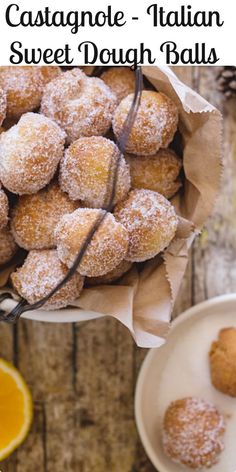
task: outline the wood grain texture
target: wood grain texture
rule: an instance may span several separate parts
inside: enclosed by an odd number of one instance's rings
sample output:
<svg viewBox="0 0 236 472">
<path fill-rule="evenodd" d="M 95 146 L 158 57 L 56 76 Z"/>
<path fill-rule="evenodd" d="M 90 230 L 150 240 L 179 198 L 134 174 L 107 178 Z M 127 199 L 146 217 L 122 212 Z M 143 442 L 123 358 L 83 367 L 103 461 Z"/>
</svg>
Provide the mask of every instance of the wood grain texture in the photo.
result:
<svg viewBox="0 0 236 472">
<path fill-rule="evenodd" d="M 22 320 L 17 327 L 0 326 L 0 355 L 5 358 L 14 362 L 20 369 L 31 389 L 35 404 L 34 420 L 31 433 L 24 444 L 7 460 L 1 464 L 0 469 L 4 472 L 83 472 L 154 472 L 154 468 L 149 461 L 139 440 L 134 421 L 134 390 L 139 369 L 147 350 L 136 348 L 128 332 L 114 320 L 103 319 L 80 325 L 50 325 Z M 236 135 L 236 114 L 235 103 L 224 104 L 222 97 L 216 90 L 215 79 L 217 69 L 213 67 L 199 68 L 179 67 L 174 70 L 183 81 L 197 90 L 207 99 L 222 110 L 224 118 L 224 133 L 223 138 L 225 169 L 222 187 L 213 216 L 209 220 L 203 232 L 194 243 L 187 270 L 176 305 L 173 316 L 177 315 L 186 308 L 209 297 L 235 290 L 236 282 Z"/>
</svg>

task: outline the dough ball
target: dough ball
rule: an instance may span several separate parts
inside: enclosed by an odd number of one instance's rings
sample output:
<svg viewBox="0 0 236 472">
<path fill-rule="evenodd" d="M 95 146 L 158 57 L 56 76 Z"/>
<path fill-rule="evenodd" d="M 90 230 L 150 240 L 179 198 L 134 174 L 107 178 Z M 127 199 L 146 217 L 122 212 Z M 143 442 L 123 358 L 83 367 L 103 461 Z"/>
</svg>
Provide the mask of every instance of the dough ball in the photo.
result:
<svg viewBox="0 0 236 472">
<path fill-rule="evenodd" d="M 174 237 L 178 223 L 178 219 L 173 206 L 165 197 L 156 192 L 145 190 L 132 190 L 127 199 L 118 204 L 115 209 L 114 214 L 115 218 L 127 229 L 129 236 L 129 247 L 126 259 L 132 262 L 141 262 L 149 259 L 155 256 L 166 248 Z"/>
<path fill-rule="evenodd" d="M 223 416 L 219 413 L 216 407 L 212 404 L 203 400 L 193 397 L 189 397 L 172 402 L 167 409 L 164 417 L 162 439 L 164 450 L 167 456 L 175 462 L 193 469 L 198 470 L 203 468 L 209 468 L 218 462 L 219 456 L 224 448 L 223 437 L 225 429 Z"/>
<path fill-rule="evenodd" d="M 222 393 L 236 398 L 236 328 L 230 327 L 228 328 L 222 329 L 219 333 L 218 339 L 212 343 L 211 349 L 209 355 L 211 378 L 212 383 L 214 387 Z"/>
<path fill-rule="evenodd" d="M 47 66 L 42 67 L 22 66 L 2 66 L 0 69 L 0 85 L 7 94 L 7 118 L 18 118 L 24 113 L 36 110 L 40 105 L 41 100 L 44 87 L 52 78 L 61 73 L 60 68 Z"/>
<path fill-rule="evenodd" d="M 64 129 L 67 135 L 67 141 L 70 143 L 82 137 L 105 135 L 111 126 L 112 117 L 116 106 L 116 97 L 107 85 L 99 78 L 86 76 L 78 67 L 62 74 L 47 85 L 44 92 L 41 105 L 41 113 L 55 121 Z"/>
<path fill-rule="evenodd" d="M 49 294 L 54 287 L 64 278 L 68 271 L 67 267 L 58 259 L 56 250 L 52 250 L 30 251 L 22 267 L 18 269 L 10 276 L 14 287 L 20 296 L 27 300 L 28 304 L 34 304 Z M 63 308 L 73 303 L 79 296 L 82 290 L 84 279 L 76 272 L 69 281 L 56 293 L 46 302 L 43 308 L 50 310 Z"/>
<path fill-rule="evenodd" d="M 80 205 L 76 202 L 72 202 L 67 195 L 62 191 L 57 183 L 52 183 L 47 187 L 35 194 L 31 195 L 24 195 L 20 197 L 12 213 L 11 226 L 12 232 L 17 243 L 21 247 L 29 251 L 35 249 L 49 249 L 55 247 L 54 231 L 57 224 L 61 217 L 65 214 L 73 212 Z"/>
<path fill-rule="evenodd" d="M 65 135 L 58 125 L 44 116 L 33 113 L 28 113 L 23 115 L 18 123 L 6 132 L 0 135 L 0 178 L 4 186 L 10 191 L 17 194 L 31 194 L 36 192 L 48 184 L 55 173 L 60 160 L 63 155 L 65 139 Z"/>
<path fill-rule="evenodd" d="M 134 124 L 129 137 L 126 149 L 128 153 L 139 155 L 155 155 L 160 148 L 167 148 L 172 140 L 177 129 L 178 121 L 178 111 L 174 102 L 164 94 L 154 91 L 143 91 L 141 101 Z M 122 131 L 126 119 L 132 104 L 133 98 L 133 93 L 124 98 L 116 109 L 113 119 L 113 130 L 116 137 L 118 139 Z"/>
<path fill-rule="evenodd" d="M 130 168 L 132 188 L 153 190 L 163 195 L 168 199 L 174 196 L 181 187 L 181 181 L 179 177 L 179 174 L 182 167 L 182 160 L 170 149 L 160 149 L 155 156 L 137 156 L 127 155 L 125 156 Z"/>
<path fill-rule="evenodd" d="M 95 277 L 103 275 L 109 272 L 119 265 L 126 255 L 128 247 L 128 235 L 126 230 L 121 224 L 117 222 L 112 214 L 106 213 L 105 217 L 94 236 L 86 251 L 78 268 L 79 274 L 91 277 Z M 58 254 L 61 261 L 69 267 L 72 266 L 76 258 L 91 230 L 104 212 L 96 209 L 84 209 L 76 209 L 72 214 L 63 216 L 56 228 L 55 233 L 56 237 Z"/>
<path fill-rule="evenodd" d="M 117 97 L 118 103 L 129 94 L 134 93 L 135 87 L 135 74 L 130 68 L 126 67 L 112 67 L 107 70 L 101 75 L 102 80 L 107 84 Z"/>
<path fill-rule="evenodd" d="M 96 137 L 81 138 L 73 143 L 67 150 L 60 166 L 60 184 L 62 189 L 69 194 L 69 197 L 74 200 L 81 199 L 86 206 L 96 208 L 104 208 L 108 203 L 111 197 L 112 192 L 113 180 L 119 156 L 119 149 L 113 142 L 103 137 Z M 117 180 L 114 204 L 123 199 L 127 195 L 130 188 L 130 175 L 128 166 L 125 161 L 123 155 L 118 164 L 118 169 Z"/>
</svg>

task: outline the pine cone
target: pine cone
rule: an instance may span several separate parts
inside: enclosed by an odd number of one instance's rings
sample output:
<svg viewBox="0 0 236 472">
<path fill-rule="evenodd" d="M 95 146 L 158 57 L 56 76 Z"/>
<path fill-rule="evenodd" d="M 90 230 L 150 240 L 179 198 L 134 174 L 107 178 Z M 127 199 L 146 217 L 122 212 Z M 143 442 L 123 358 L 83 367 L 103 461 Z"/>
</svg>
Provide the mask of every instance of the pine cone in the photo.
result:
<svg viewBox="0 0 236 472">
<path fill-rule="evenodd" d="M 223 93 L 227 99 L 234 97 L 236 98 L 236 67 L 232 66 L 224 66 L 226 67 L 222 67 L 217 77 L 218 85 L 218 89 Z"/>
</svg>

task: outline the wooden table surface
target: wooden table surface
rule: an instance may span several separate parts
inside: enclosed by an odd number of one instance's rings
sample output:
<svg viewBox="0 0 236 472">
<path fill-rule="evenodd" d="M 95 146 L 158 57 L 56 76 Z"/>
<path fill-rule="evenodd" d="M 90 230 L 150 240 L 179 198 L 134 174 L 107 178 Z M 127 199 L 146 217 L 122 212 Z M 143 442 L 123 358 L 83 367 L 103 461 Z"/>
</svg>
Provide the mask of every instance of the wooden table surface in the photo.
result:
<svg viewBox="0 0 236 472">
<path fill-rule="evenodd" d="M 21 320 L 17 326 L 12 327 L 0 325 L 0 355 L 13 362 L 19 368 L 29 385 L 32 392 L 35 406 L 33 426 L 30 434 L 24 444 L 8 459 L 0 465 L 1 472 L 95 472 L 155 472 L 153 467 L 146 456 L 137 434 L 134 419 L 134 394 L 136 381 L 140 366 L 148 350 L 137 348 L 126 329 L 113 319 L 102 319 L 96 321 L 79 324 L 54 325 Z M 214 214 L 208 222 L 201 236 L 195 241 L 187 271 L 175 310 L 175 315 L 192 305 L 210 297 L 236 290 L 236 102 L 225 103 L 222 96 L 217 92 L 215 78 L 218 70 L 214 67 L 179 67 L 174 70 L 183 81 L 191 86 L 222 111 L 224 118 L 224 133 L 223 138 L 225 169 L 222 187 Z"/>
</svg>

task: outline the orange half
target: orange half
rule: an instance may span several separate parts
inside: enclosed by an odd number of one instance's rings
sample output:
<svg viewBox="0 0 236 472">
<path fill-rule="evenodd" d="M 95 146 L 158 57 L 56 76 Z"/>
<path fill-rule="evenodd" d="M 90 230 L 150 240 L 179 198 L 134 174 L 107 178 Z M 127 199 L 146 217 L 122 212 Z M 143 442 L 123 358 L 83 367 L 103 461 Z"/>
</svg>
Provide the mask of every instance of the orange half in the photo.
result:
<svg viewBox="0 0 236 472">
<path fill-rule="evenodd" d="M 0 461 L 4 459 L 20 445 L 28 434 L 32 420 L 32 400 L 30 392 L 24 380 L 18 370 L 11 364 L 0 358 Z"/>
</svg>

